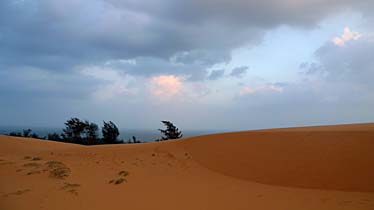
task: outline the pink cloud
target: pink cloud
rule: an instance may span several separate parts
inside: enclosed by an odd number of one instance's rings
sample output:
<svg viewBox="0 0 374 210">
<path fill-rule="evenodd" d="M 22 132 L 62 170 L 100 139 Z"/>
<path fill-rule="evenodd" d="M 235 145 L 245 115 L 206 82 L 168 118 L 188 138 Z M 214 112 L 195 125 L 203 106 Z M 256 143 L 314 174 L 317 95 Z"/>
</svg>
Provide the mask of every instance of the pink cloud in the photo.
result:
<svg viewBox="0 0 374 210">
<path fill-rule="evenodd" d="M 274 92 L 283 92 L 284 90 L 285 89 L 281 86 L 279 86 L 271 84 L 269 85 L 267 85 L 256 87 L 247 86 L 243 87 L 240 91 L 240 95 L 244 95 L 253 94 L 259 92 L 263 92 L 267 91 Z"/>
<path fill-rule="evenodd" d="M 252 94 L 256 92 L 256 89 L 253 88 L 249 86 L 247 86 L 243 87 L 240 91 L 240 95 L 243 95 Z"/>
<path fill-rule="evenodd" d="M 152 95 L 161 98 L 169 98 L 176 95 L 181 92 L 183 84 L 182 83 L 181 78 L 178 77 L 173 75 L 163 75 L 159 76 L 153 77 L 150 80 L 150 91 Z"/>
<path fill-rule="evenodd" d="M 346 43 L 352 40 L 357 40 L 362 36 L 361 34 L 357 32 L 353 32 L 349 27 L 345 27 L 344 30 L 343 34 L 340 36 L 333 38 L 332 41 L 335 45 L 340 46 L 345 46 Z"/>
</svg>

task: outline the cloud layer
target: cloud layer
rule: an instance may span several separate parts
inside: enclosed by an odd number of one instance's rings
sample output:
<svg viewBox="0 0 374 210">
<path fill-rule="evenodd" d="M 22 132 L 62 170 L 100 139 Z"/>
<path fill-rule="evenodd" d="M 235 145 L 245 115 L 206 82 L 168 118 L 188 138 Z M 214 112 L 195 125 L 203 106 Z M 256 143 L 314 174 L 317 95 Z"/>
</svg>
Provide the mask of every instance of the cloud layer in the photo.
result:
<svg viewBox="0 0 374 210">
<path fill-rule="evenodd" d="M 149 1 L 119 0 L 2 0 L 0 4 L 0 104 L 1 124 L 48 124 L 60 125 L 65 118 L 76 115 L 101 119 L 112 118 L 126 123 L 128 117 L 139 127 L 152 127 L 146 119 L 157 121 L 165 118 L 182 119 L 180 125 L 193 128 L 207 126 L 211 128 L 244 128 L 248 125 L 260 126 L 272 121 L 274 126 L 308 123 L 327 122 L 327 116 L 331 118 L 331 122 L 342 122 L 346 119 L 369 119 L 372 115 L 367 110 L 373 103 L 373 92 L 374 65 L 372 57 L 374 51 L 373 32 L 369 27 L 365 33 L 347 26 L 342 34 L 331 37 L 317 49 L 311 59 L 299 65 L 305 74 L 291 81 L 273 81 L 279 78 L 267 79 L 265 74 L 282 75 L 282 71 L 294 71 L 288 66 L 281 68 L 273 64 L 270 69 L 256 69 L 256 65 L 246 66 L 257 61 L 250 57 L 244 57 L 242 63 L 231 64 L 233 51 L 237 49 L 255 49 L 263 43 L 264 37 L 280 27 L 287 27 L 304 32 L 318 30 L 322 21 L 340 14 L 360 14 L 368 22 L 373 22 L 374 1 L 364 0 L 231 0 L 180 1 L 162 0 Z M 53 119 L 45 111 L 56 114 Z M 285 34 L 282 39 L 293 39 Z M 285 53 L 292 53 L 284 49 L 280 49 Z M 354 110 L 353 106 L 358 106 L 360 110 Z M 261 70 L 268 72 L 261 76 Z M 309 47 L 309 39 L 304 44 Z M 260 118 L 263 122 L 256 123 Z"/>
</svg>

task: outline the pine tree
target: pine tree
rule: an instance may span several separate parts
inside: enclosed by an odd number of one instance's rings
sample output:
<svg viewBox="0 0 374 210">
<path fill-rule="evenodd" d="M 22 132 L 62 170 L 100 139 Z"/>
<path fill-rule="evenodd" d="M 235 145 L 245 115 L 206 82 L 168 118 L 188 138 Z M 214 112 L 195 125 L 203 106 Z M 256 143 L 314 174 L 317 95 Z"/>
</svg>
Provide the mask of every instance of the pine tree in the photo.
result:
<svg viewBox="0 0 374 210">
<path fill-rule="evenodd" d="M 161 133 L 161 134 L 165 136 L 162 136 L 162 140 L 175 139 L 181 138 L 183 136 L 181 131 L 169 121 L 162 121 L 162 122 L 166 128 L 165 130 L 159 129 L 158 129 Z"/>
</svg>

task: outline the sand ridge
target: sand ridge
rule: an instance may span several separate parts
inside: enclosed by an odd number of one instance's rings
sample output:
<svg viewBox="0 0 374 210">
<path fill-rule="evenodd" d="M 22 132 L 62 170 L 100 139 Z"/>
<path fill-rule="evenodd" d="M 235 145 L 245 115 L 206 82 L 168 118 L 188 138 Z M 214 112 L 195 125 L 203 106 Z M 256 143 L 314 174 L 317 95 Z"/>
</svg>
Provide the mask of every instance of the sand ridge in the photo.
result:
<svg viewBox="0 0 374 210">
<path fill-rule="evenodd" d="M 371 179 L 374 175 L 372 164 L 374 160 L 374 124 L 369 124 L 348 125 L 262 130 L 209 135 L 179 140 L 154 143 L 123 145 L 82 146 L 46 141 L 0 136 L 0 209 L 170 209 L 296 209 L 374 209 L 374 183 Z"/>
</svg>

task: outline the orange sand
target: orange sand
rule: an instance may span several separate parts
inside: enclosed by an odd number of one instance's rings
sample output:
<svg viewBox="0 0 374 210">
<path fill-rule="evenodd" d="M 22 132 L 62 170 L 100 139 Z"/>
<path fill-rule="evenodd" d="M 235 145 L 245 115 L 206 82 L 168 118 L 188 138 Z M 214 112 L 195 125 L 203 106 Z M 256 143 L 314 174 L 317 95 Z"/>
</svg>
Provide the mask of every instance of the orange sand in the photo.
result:
<svg viewBox="0 0 374 210">
<path fill-rule="evenodd" d="M 0 210 L 27 209 L 115 210 L 120 209 L 200 210 L 229 210 L 233 209 L 280 210 L 336 210 L 355 210 L 374 209 L 374 124 L 356 124 L 352 125 L 326 126 L 250 131 L 209 135 L 165 142 L 123 145 L 84 146 L 39 140 L 0 136 Z M 55 166 L 50 166 L 50 161 L 59 161 Z M 58 177 L 60 171 L 65 177 Z M 115 185 L 118 180 L 124 181 Z M 54 177 L 52 172 L 58 172 Z"/>
</svg>

